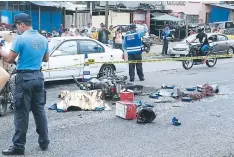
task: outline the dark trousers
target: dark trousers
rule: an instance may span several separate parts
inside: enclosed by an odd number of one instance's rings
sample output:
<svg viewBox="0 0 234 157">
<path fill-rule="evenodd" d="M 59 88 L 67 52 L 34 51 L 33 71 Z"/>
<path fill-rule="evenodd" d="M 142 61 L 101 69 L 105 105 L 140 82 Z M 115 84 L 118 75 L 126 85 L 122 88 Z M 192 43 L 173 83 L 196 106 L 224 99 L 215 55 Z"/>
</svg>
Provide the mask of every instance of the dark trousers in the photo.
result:
<svg viewBox="0 0 234 157">
<path fill-rule="evenodd" d="M 118 49 L 122 49 L 122 44 L 119 44 L 115 43 L 115 48 Z"/>
<path fill-rule="evenodd" d="M 163 40 L 163 45 L 162 54 L 168 55 L 167 54 L 168 48 L 168 44 L 169 44 L 168 40 Z"/>
<path fill-rule="evenodd" d="M 42 146 L 48 146 L 49 142 L 48 135 L 48 131 L 47 120 L 44 108 L 46 101 L 46 93 L 44 89 L 44 78 L 42 72 L 38 71 L 34 72 L 28 73 L 17 73 L 15 83 L 14 99 L 15 111 L 14 115 L 15 133 L 12 140 L 14 144 L 14 147 L 20 149 L 25 149 L 26 138 L 26 134 L 28 129 L 29 117 L 29 112 L 32 111 L 36 125 L 36 132 L 37 132 L 39 136 L 38 143 Z"/>
<path fill-rule="evenodd" d="M 143 69 L 142 67 L 142 63 L 129 63 L 129 72 L 130 80 L 134 80 L 135 78 L 135 66 L 136 68 L 137 74 L 139 78 L 140 79 L 144 79 Z M 129 61 L 133 60 L 131 61 L 138 60 L 142 60 L 142 54 L 128 54 L 128 59 Z"/>
</svg>

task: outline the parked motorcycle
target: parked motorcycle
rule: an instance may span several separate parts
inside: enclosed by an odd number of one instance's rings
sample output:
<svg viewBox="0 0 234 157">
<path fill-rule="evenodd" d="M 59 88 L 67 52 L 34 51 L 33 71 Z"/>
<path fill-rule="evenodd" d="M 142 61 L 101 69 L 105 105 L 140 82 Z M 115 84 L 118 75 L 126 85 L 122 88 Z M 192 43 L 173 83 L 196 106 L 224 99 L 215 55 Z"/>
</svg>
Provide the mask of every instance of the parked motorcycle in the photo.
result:
<svg viewBox="0 0 234 157">
<path fill-rule="evenodd" d="M 13 101 L 13 92 L 15 77 L 15 71 L 13 67 L 7 70 L 8 73 L 9 71 L 10 75 L 11 73 L 10 78 L 9 80 L 4 87 L 0 92 L 0 117 L 3 116 L 5 116 L 7 112 L 7 109 L 8 105 L 11 110 L 14 110 Z M 13 64 L 12 66 L 14 66 Z"/>
<path fill-rule="evenodd" d="M 142 40 L 143 47 L 143 51 L 145 51 L 147 53 L 151 52 L 150 51 L 151 46 L 152 44 L 150 36 L 144 36 Z"/>
</svg>

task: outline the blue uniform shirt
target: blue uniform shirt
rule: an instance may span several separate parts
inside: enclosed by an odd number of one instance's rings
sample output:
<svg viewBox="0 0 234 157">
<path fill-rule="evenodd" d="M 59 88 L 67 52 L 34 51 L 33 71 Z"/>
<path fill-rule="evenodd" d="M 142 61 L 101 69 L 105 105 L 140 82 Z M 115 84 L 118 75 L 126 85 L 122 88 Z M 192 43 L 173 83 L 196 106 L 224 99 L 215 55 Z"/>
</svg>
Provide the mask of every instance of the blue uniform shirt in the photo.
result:
<svg viewBox="0 0 234 157">
<path fill-rule="evenodd" d="M 48 53 L 48 40 L 43 36 L 38 33 L 38 31 L 34 30 L 26 30 L 22 35 L 18 35 L 14 41 L 13 42 L 11 50 L 15 52 L 18 56 L 19 57 L 17 63 L 17 70 L 40 70 L 44 55 L 47 53 Z"/>
<path fill-rule="evenodd" d="M 123 41 L 122 45 L 123 49 L 124 49 L 129 53 L 127 54 L 132 54 L 141 53 L 142 51 L 141 50 L 137 52 L 133 51 L 132 52 L 128 52 L 127 47 L 128 49 L 129 45 L 127 45 L 127 41 L 128 43 L 126 36 L 130 34 L 134 34 L 137 33 L 137 35 L 138 39 L 135 41 L 134 41 L 136 45 L 132 44 L 134 45 L 131 44 L 131 47 L 135 47 L 142 46 L 141 38 L 145 35 L 146 32 L 144 31 L 137 31 L 139 32 L 134 31 L 131 31 L 127 32 Z"/>
<path fill-rule="evenodd" d="M 167 36 L 168 38 L 170 34 L 170 30 L 167 28 L 165 28 L 162 33 L 162 37 L 164 41 L 165 40 L 167 39 Z"/>
</svg>

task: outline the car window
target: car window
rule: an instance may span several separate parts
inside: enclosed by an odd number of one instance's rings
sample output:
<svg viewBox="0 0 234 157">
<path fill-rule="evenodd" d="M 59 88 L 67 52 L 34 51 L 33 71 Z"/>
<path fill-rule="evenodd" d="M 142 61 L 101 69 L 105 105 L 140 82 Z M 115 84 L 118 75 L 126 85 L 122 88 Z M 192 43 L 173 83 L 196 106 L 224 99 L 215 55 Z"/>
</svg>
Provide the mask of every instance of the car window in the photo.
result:
<svg viewBox="0 0 234 157">
<path fill-rule="evenodd" d="M 50 40 L 48 44 L 49 53 L 50 53 L 62 42 L 59 40 Z"/>
<path fill-rule="evenodd" d="M 52 56 L 61 56 L 72 55 L 76 55 L 77 53 L 77 41 L 75 40 L 71 40 L 73 41 L 66 41 L 59 46 L 54 52 Z"/>
<path fill-rule="evenodd" d="M 80 40 L 79 43 L 79 53 L 83 54 L 88 53 L 100 53 L 104 52 L 104 48 L 99 44 L 96 42 L 89 40 Z"/>
<path fill-rule="evenodd" d="M 208 40 L 212 40 L 212 42 L 216 42 L 217 40 L 217 35 L 213 35 L 209 37 L 208 36 Z"/>
<path fill-rule="evenodd" d="M 224 41 L 228 40 L 227 37 L 226 37 L 222 35 L 218 35 L 217 40 L 220 41 Z"/>
</svg>

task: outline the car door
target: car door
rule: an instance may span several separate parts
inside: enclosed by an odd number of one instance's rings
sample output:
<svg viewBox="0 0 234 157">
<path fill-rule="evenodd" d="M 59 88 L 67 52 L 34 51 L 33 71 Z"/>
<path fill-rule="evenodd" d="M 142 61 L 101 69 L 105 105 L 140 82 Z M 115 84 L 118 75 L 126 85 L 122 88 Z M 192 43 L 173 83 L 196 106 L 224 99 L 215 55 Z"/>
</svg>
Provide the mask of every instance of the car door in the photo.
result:
<svg viewBox="0 0 234 157">
<path fill-rule="evenodd" d="M 80 75 L 80 55 L 78 55 L 77 46 L 77 40 L 66 40 L 68 41 L 64 41 L 61 45 L 57 47 L 51 55 L 49 61 L 49 68 L 53 70 L 50 70 L 50 78 L 53 79 L 57 79 L 71 78 L 73 74 L 76 77 Z"/>
<path fill-rule="evenodd" d="M 219 53 L 226 53 L 229 48 L 228 38 L 224 35 L 222 35 L 218 34 L 217 36 L 218 44 L 218 48 L 217 46 Z"/>
<path fill-rule="evenodd" d="M 78 54 L 80 54 L 81 58 L 81 63 L 84 64 L 85 54 L 89 55 L 88 56 L 88 59 L 92 59 L 96 62 L 98 62 L 109 61 L 113 59 L 113 56 L 105 51 L 105 49 L 103 45 L 94 40 L 88 39 L 82 39 L 78 40 Z M 90 63 L 89 68 L 91 75 L 92 76 L 96 76 L 99 72 L 102 65 L 102 63 L 99 63 L 95 64 L 91 64 Z M 81 69 L 82 73 L 83 73 L 83 68 Z"/>
</svg>

